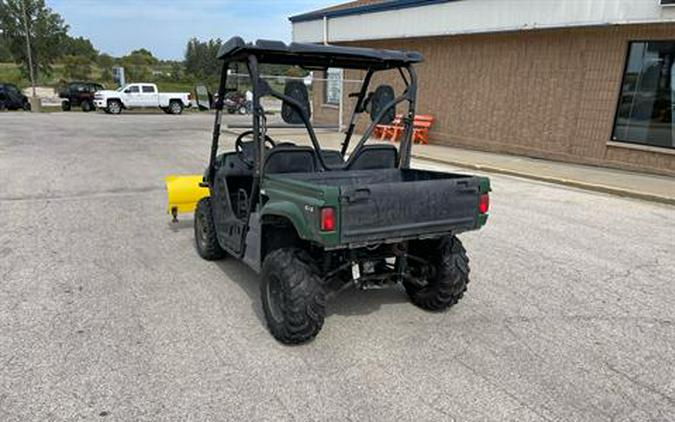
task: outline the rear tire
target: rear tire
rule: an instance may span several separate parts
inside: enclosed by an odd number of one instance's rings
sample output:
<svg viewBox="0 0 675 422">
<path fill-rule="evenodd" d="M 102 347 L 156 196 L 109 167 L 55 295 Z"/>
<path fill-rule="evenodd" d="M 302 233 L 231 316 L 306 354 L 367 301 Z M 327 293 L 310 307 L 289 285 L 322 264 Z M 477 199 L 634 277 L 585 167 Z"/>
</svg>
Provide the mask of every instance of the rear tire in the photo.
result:
<svg viewBox="0 0 675 422">
<path fill-rule="evenodd" d="M 109 100 L 107 104 L 107 108 L 106 109 L 108 113 L 117 115 L 121 113 L 122 109 L 122 105 L 120 101 L 118 100 Z"/>
<path fill-rule="evenodd" d="M 64 101 L 61 103 L 61 107 L 62 111 L 66 112 L 71 110 L 71 105 L 69 101 Z"/>
<path fill-rule="evenodd" d="M 304 250 L 296 248 L 280 248 L 267 255 L 263 263 L 261 291 L 263 311 L 271 334 L 279 341 L 285 344 L 297 344 L 309 341 L 316 336 L 322 327 L 325 315 L 325 293 L 321 285 L 320 279 L 312 263 L 312 259 Z"/>
<path fill-rule="evenodd" d="M 174 115 L 178 115 L 182 113 L 183 109 L 183 105 L 181 101 L 176 100 L 172 100 L 169 104 L 169 112 Z"/>
<path fill-rule="evenodd" d="M 26 101 L 25 101 L 22 106 L 22 109 L 25 111 L 31 111 L 31 106 L 30 102 Z"/>
<path fill-rule="evenodd" d="M 92 103 L 90 101 L 86 100 L 81 103 L 81 108 L 83 112 L 90 112 L 94 108 Z"/>
<path fill-rule="evenodd" d="M 428 311 L 444 311 L 457 303 L 463 296 L 469 282 L 469 259 L 460 240 L 454 236 L 450 236 L 434 241 L 420 241 L 411 243 L 410 254 L 429 260 L 427 265 L 409 260 L 412 275 L 419 279 L 426 281 L 426 285 L 419 285 L 410 280 L 404 280 L 403 285 L 411 300 L 417 306 Z"/>
<path fill-rule="evenodd" d="M 240 115 L 244 115 L 247 114 L 247 107 L 244 105 L 243 105 L 238 108 L 238 112 Z"/>
<path fill-rule="evenodd" d="M 208 196 L 199 200 L 195 212 L 194 223 L 195 241 L 198 254 L 205 260 L 218 260 L 226 257 L 226 252 L 220 246 L 217 239 L 217 235 L 212 213 L 211 199 Z"/>
</svg>

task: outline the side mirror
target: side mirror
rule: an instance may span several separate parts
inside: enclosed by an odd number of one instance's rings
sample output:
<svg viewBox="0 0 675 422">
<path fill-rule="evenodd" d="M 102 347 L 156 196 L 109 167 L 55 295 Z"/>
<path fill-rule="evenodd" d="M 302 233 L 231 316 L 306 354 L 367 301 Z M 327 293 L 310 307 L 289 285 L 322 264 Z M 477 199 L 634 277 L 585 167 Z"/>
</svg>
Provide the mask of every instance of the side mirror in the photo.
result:
<svg viewBox="0 0 675 422">
<path fill-rule="evenodd" d="M 395 99 L 395 93 L 393 88 L 389 85 L 380 85 L 369 98 L 368 104 L 370 108 L 371 121 L 375 121 L 380 112 L 386 107 L 386 105 Z M 379 123 L 384 124 L 389 124 L 395 119 L 396 111 L 396 107 L 391 107 L 384 115 Z"/>
<path fill-rule="evenodd" d="M 285 95 L 294 99 L 299 103 L 309 119 L 311 117 L 311 113 L 308 90 L 303 80 L 288 80 L 285 85 L 284 93 Z M 290 104 L 284 101 L 282 105 L 282 111 L 281 113 L 283 121 L 290 124 L 302 124 L 303 120 L 300 114 L 296 108 Z"/>
<path fill-rule="evenodd" d="M 130 89 L 126 89 L 125 88 L 124 93 L 131 93 L 131 90 Z"/>
</svg>

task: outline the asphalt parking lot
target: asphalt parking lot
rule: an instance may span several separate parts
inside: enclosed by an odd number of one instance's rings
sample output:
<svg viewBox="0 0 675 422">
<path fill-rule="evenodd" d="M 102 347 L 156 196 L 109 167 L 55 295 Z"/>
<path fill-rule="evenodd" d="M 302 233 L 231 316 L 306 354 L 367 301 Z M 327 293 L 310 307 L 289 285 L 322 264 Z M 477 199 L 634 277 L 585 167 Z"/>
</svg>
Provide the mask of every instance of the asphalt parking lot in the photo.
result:
<svg viewBox="0 0 675 422">
<path fill-rule="evenodd" d="M 120 116 L 77 112 L 44 114 L 0 113 L 0 421 L 94 420 L 147 421 L 206 420 L 411 420 L 622 421 L 675 420 L 675 208 L 494 174 L 491 217 L 485 229 L 461 236 L 471 259 L 471 285 L 463 301 L 445 314 L 428 313 L 412 306 L 401 290 L 348 291 L 329 303 L 325 326 L 314 342 L 298 347 L 282 346 L 269 335 L 262 320 L 257 275 L 233 259 L 215 263 L 201 260 L 194 250 L 191 216 L 173 225 L 165 211 L 164 176 L 171 173 L 201 173 L 210 147 L 211 115 L 124 114 Z"/>
</svg>

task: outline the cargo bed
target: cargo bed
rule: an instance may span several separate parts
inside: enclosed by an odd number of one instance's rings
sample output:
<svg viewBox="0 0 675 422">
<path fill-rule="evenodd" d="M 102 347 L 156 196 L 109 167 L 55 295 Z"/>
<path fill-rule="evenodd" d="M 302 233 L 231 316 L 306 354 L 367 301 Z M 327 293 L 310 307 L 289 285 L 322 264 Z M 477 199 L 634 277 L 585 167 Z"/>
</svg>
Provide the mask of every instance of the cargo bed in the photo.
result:
<svg viewBox="0 0 675 422">
<path fill-rule="evenodd" d="M 316 173 L 286 174 L 285 177 L 321 186 L 335 186 L 340 188 L 340 242 L 344 244 L 368 243 L 459 232 L 476 228 L 483 223 L 479 220 L 478 203 L 481 192 L 488 193 L 487 179 L 475 176 L 410 169 L 335 171 Z"/>
</svg>

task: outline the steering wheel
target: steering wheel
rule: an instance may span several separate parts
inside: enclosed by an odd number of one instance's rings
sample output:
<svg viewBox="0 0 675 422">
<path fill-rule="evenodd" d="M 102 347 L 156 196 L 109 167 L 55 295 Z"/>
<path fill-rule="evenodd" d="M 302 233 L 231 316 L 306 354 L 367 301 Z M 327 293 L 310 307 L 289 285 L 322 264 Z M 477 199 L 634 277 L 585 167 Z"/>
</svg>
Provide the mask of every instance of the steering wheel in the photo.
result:
<svg viewBox="0 0 675 422">
<path fill-rule="evenodd" d="M 235 145 L 235 150 L 241 160 L 249 166 L 251 167 L 254 165 L 254 161 L 252 157 L 254 156 L 253 144 L 253 140 L 247 141 L 243 139 L 247 137 L 251 137 L 255 134 L 253 130 L 249 130 L 242 133 L 236 138 Z M 273 149 L 276 144 L 268 135 L 265 135 L 264 142 L 265 144 L 269 144 Z"/>
</svg>

